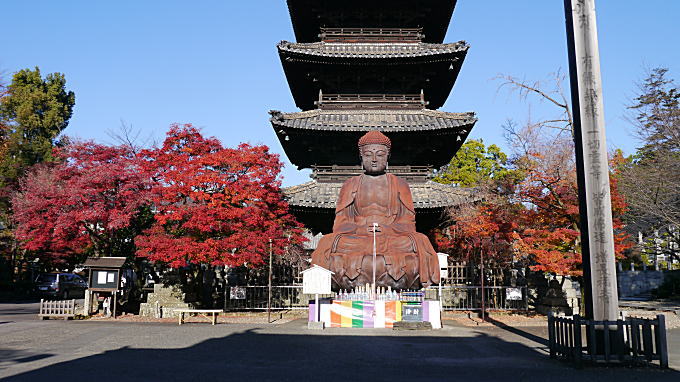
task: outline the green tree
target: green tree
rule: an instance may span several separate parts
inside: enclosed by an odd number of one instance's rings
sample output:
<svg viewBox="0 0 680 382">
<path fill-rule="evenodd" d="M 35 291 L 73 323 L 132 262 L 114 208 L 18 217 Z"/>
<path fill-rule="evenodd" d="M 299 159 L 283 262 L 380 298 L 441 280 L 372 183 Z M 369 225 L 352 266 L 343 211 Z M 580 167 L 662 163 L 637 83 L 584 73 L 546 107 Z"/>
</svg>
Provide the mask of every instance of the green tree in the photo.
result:
<svg viewBox="0 0 680 382">
<path fill-rule="evenodd" d="M 491 181 L 499 183 L 514 183 L 521 178 L 521 173 L 517 170 L 509 168 L 509 163 L 507 155 L 497 146 L 493 144 L 486 147 L 481 139 L 479 140 L 469 140 L 463 144 L 456 154 L 451 160 L 449 164 L 442 168 L 434 179 L 434 181 L 445 184 L 449 184 L 461 187 L 475 187 Z"/>
<path fill-rule="evenodd" d="M 17 191 L 20 179 L 32 165 L 46 161 L 53 161 L 52 150 L 54 146 L 62 144 L 58 140 L 59 135 L 66 127 L 72 115 L 75 98 L 74 92 L 65 90 L 66 81 L 61 73 L 52 73 L 43 78 L 38 67 L 33 70 L 24 69 L 15 73 L 9 85 L 0 84 L 0 255 L 10 257 L 10 269 L 14 270 L 14 261 L 22 256 L 18 252 L 14 237 L 10 199 L 13 193 Z"/>
<path fill-rule="evenodd" d="M 648 72 L 647 77 L 638 85 L 640 94 L 628 108 L 635 113 L 634 118 L 630 118 L 643 145 L 638 150 L 638 156 L 646 156 L 658 154 L 665 155 L 672 153 L 676 154 L 680 153 L 680 91 L 676 86 L 673 79 L 667 78 L 668 68 L 654 68 Z"/>
<path fill-rule="evenodd" d="M 65 90 L 66 81 L 63 74 L 57 73 L 48 74 L 43 80 L 38 66 L 34 70 L 24 69 L 14 74 L 12 82 L 7 88 L 0 104 L 0 119 L 6 127 L 5 132 L 5 153 L 0 159 L 0 188 L 14 187 L 27 168 L 37 163 L 52 160 L 52 148 L 59 143 L 57 139 L 59 135 L 67 126 L 72 115 L 75 98 L 74 92 Z"/>
</svg>

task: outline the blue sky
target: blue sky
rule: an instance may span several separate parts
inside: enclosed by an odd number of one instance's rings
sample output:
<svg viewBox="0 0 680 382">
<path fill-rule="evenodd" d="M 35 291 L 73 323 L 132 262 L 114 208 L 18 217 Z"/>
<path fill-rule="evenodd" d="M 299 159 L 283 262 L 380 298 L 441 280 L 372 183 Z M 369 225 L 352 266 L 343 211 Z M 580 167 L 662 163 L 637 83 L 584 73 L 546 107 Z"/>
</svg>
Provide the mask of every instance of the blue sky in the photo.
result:
<svg viewBox="0 0 680 382">
<path fill-rule="evenodd" d="M 294 39 L 285 0 L 215 1 L 46 1 L 4 0 L 0 6 L 4 31 L 0 36 L 0 69 L 8 82 L 12 73 L 23 68 L 39 66 L 44 74 L 57 71 L 65 74 L 68 88 L 76 93 L 76 107 L 66 135 L 111 143 L 106 131 L 118 129 L 122 121 L 159 141 L 171 122 L 192 123 L 230 147 L 244 141 L 271 146 L 272 151 L 284 154 L 268 121 L 268 110 L 296 111 L 275 48 L 277 41 Z M 501 73 L 531 80 L 544 80 L 557 70 L 568 71 L 563 8 L 561 0 L 459 0 L 445 42 L 467 40 L 471 47 L 449 100 L 440 111 L 476 111 L 480 120 L 470 136 L 504 146 L 501 126 L 509 118 L 522 123 L 531 109 L 532 118 L 551 117 L 557 110 L 534 99 L 531 105 L 504 91 L 498 92 L 499 81 L 492 79 Z M 630 153 L 637 147 L 625 118 L 625 107 L 636 94 L 635 82 L 643 78 L 645 67 L 666 66 L 673 78 L 680 78 L 680 38 L 677 29 L 680 0 L 597 0 L 598 21 L 606 119 L 609 146 Z M 294 185 L 308 180 L 308 172 L 297 172 L 284 156 L 284 185 Z"/>
</svg>

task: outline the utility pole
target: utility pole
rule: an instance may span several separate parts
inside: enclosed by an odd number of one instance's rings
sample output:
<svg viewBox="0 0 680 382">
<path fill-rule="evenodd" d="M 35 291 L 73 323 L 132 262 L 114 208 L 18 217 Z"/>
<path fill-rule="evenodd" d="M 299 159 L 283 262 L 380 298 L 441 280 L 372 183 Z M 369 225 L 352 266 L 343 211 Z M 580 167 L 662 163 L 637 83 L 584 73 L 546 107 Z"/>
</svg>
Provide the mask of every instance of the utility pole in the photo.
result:
<svg viewBox="0 0 680 382">
<path fill-rule="evenodd" d="M 484 263 L 483 248 L 480 252 L 480 267 L 481 301 L 481 318 L 484 323 L 486 321 L 486 317 L 485 310 L 486 312 L 485 287 L 485 274 Z"/>
<path fill-rule="evenodd" d="M 271 323 L 271 310 L 272 288 L 272 266 L 273 256 L 272 243 L 272 239 L 269 239 L 269 264 L 268 287 L 268 296 L 267 305 L 268 323 Z"/>
<path fill-rule="evenodd" d="M 585 318 L 597 320 L 616 320 L 618 316 L 618 299 L 616 279 L 613 230 L 608 166 L 598 42 L 595 8 L 595 0 L 564 0 L 571 90 L 579 199 L 581 241 L 584 278 Z"/>
</svg>

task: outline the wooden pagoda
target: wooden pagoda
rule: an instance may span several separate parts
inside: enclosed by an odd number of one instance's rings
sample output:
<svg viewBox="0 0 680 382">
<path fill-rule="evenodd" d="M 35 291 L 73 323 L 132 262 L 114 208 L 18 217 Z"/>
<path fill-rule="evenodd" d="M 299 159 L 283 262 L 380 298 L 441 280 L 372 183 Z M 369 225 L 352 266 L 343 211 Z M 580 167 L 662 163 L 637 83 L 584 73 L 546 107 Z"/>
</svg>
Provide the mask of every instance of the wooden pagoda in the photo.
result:
<svg viewBox="0 0 680 382">
<path fill-rule="evenodd" d="M 289 160 L 300 169 L 312 168 L 312 181 L 284 189 L 292 210 L 299 220 L 315 232 L 327 233 L 331 231 L 336 200 L 342 183 L 349 177 L 362 173 L 357 146 L 358 138 L 369 130 L 380 130 L 391 139 L 393 149 L 387 170 L 407 180 L 413 194 L 418 230 L 424 232 L 438 224 L 445 209 L 469 200 L 469 191 L 431 181 L 435 169 L 447 164 L 463 143 L 476 121 L 474 113 L 452 113 L 435 110 L 444 104 L 454 85 L 469 46 L 465 42 L 443 43 L 456 0 L 287 0 L 297 42 L 280 42 L 277 47 L 287 80 L 296 104 L 302 111 L 289 113 L 271 111 L 271 123 Z"/>
</svg>

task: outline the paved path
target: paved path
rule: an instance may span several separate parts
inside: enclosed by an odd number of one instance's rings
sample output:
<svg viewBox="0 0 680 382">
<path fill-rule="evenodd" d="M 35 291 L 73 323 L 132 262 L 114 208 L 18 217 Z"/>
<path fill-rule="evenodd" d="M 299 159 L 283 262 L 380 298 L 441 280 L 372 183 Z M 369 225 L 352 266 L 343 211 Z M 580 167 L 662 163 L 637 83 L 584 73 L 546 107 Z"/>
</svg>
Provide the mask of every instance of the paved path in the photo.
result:
<svg viewBox="0 0 680 382">
<path fill-rule="evenodd" d="M 474 327 L 450 326 L 438 331 L 399 332 L 376 329 L 329 329 L 322 331 L 308 331 L 304 319 L 278 325 L 234 324 L 190 324 L 179 326 L 175 324 L 78 321 L 38 321 L 28 305 L 0 304 L 0 377 L 10 381 L 52 381 L 71 380 L 120 381 L 265 380 L 343 380 L 399 381 L 403 380 L 548 381 L 680 381 L 680 372 L 651 369 L 608 368 L 600 367 L 577 370 L 547 357 L 545 328 L 503 328 L 496 326 Z M 680 330 L 670 332 L 669 344 L 672 352 L 672 366 L 680 370 Z"/>
</svg>

